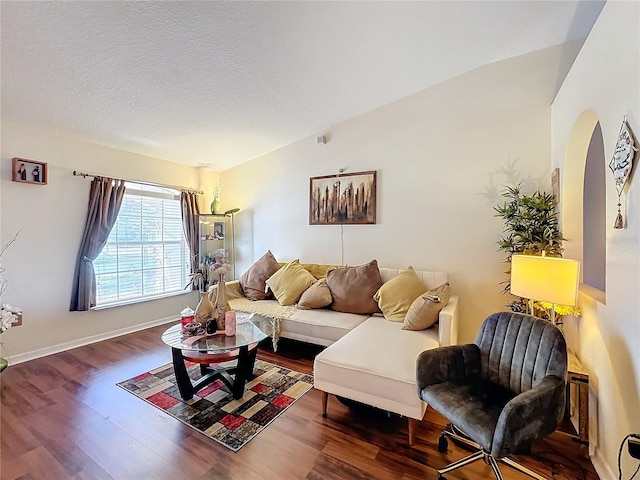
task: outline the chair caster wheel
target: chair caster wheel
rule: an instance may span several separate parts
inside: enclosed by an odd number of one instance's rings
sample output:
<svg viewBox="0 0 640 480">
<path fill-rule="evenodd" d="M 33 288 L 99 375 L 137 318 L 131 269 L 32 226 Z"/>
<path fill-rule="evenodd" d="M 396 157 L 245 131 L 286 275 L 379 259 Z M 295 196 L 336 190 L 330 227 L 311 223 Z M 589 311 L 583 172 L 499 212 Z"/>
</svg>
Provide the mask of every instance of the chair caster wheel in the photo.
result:
<svg viewBox="0 0 640 480">
<path fill-rule="evenodd" d="M 445 435 L 441 434 L 438 441 L 438 451 L 441 453 L 446 452 L 448 449 L 448 441 Z M 440 476 L 443 478 L 445 477 Z"/>
</svg>

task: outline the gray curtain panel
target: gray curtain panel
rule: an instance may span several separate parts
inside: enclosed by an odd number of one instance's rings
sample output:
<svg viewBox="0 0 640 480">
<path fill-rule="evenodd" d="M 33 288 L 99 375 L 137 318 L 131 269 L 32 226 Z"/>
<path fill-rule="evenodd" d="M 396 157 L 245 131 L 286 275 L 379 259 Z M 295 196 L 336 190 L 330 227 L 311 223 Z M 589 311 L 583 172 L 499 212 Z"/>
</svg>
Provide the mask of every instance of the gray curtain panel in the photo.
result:
<svg viewBox="0 0 640 480">
<path fill-rule="evenodd" d="M 107 242 L 110 233 L 117 219 L 125 191 L 124 180 L 120 180 L 95 176 L 91 183 L 87 216 L 84 231 L 77 258 L 70 307 L 70 311 L 85 311 L 96 305 L 96 283 L 93 262 L 99 255 Z"/>
<path fill-rule="evenodd" d="M 181 206 L 182 222 L 186 240 L 190 251 L 190 273 L 194 273 L 198 270 L 199 266 L 199 210 L 196 193 L 183 191 L 180 198 Z M 192 289 L 197 289 L 193 284 Z"/>
</svg>

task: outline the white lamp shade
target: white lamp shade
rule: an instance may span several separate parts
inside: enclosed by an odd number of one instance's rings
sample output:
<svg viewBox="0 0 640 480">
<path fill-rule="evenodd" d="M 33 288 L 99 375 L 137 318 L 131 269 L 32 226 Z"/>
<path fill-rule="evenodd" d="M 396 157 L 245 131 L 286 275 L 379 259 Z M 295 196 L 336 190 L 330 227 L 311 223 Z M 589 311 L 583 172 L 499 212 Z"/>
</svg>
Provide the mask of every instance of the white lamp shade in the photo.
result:
<svg viewBox="0 0 640 480">
<path fill-rule="evenodd" d="M 521 255 L 513 255 L 511 266 L 511 294 L 526 298 L 561 305 L 576 305 L 577 301 L 579 278 L 579 261 L 552 257 Z"/>
</svg>

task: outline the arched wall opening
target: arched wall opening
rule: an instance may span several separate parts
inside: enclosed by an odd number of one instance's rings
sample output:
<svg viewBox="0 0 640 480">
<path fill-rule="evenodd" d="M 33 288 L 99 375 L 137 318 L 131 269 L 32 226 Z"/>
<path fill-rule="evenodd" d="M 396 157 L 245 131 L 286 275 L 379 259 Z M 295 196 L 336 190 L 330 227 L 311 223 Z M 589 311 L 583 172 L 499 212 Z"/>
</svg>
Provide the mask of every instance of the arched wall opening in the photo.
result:
<svg viewBox="0 0 640 480">
<path fill-rule="evenodd" d="M 584 176 L 583 207 L 583 283 L 587 286 L 599 291 L 603 296 L 606 291 L 606 194 L 604 144 L 601 126 L 597 121 L 590 141 L 587 154 Z"/>
<path fill-rule="evenodd" d="M 604 152 L 602 134 L 597 115 L 591 109 L 581 112 L 575 123 L 570 136 L 563 166 L 561 201 L 561 223 L 563 234 L 568 240 L 565 244 L 565 256 L 582 262 L 580 291 L 604 304 L 606 300 L 605 294 L 606 288 L 601 289 L 585 283 L 585 253 L 589 256 L 587 263 L 592 262 L 591 249 L 594 244 L 606 252 L 604 217 L 593 221 L 603 222 L 599 229 L 593 229 L 588 224 L 586 232 L 589 236 L 585 246 L 585 212 L 589 217 L 589 224 L 591 220 L 592 208 L 588 201 L 585 210 L 585 194 L 590 194 L 591 189 L 601 189 L 602 200 L 600 204 L 605 209 L 604 197 L 606 193 L 604 174 L 594 181 L 588 180 L 587 163 L 590 147 L 593 138 L 593 159 L 588 163 L 595 171 L 599 166 L 604 168 Z M 602 285 L 606 287 L 606 257 L 602 256 L 598 275 L 603 278 Z M 594 240 L 592 236 L 592 231 L 601 232 L 602 237 Z M 587 271 L 594 272 L 593 268 L 588 266 Z M 588 279 L 592 273 L 588 273 Z"/>
</svg>

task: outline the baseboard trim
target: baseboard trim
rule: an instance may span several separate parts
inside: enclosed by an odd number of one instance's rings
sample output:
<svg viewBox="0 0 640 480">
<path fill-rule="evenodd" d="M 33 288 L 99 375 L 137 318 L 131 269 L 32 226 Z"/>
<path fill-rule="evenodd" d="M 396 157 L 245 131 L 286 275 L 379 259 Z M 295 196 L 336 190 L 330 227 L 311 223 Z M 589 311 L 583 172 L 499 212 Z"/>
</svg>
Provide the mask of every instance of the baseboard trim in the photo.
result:
<svg viewBox="0 0 640 480">
<path fill-rule="evenodd" d="M 163 318 L 99 334 L 39 349 L 9 357 L 9 365 L 14 365 L 64 351 L 117 337 L 167 323 L 173 323 L 179 321 L 179 317 L 175 316 L 171 316 Z"/>
<path fill-rule="evenodd" d="M 601 456 L 601 449 L 596 449 L 595 454 L 591 458 L 592 463 L 596 472 L 601 479 L 618 479 L 617 473 L 614 473 L 607 461 Z"/>
</svg>

